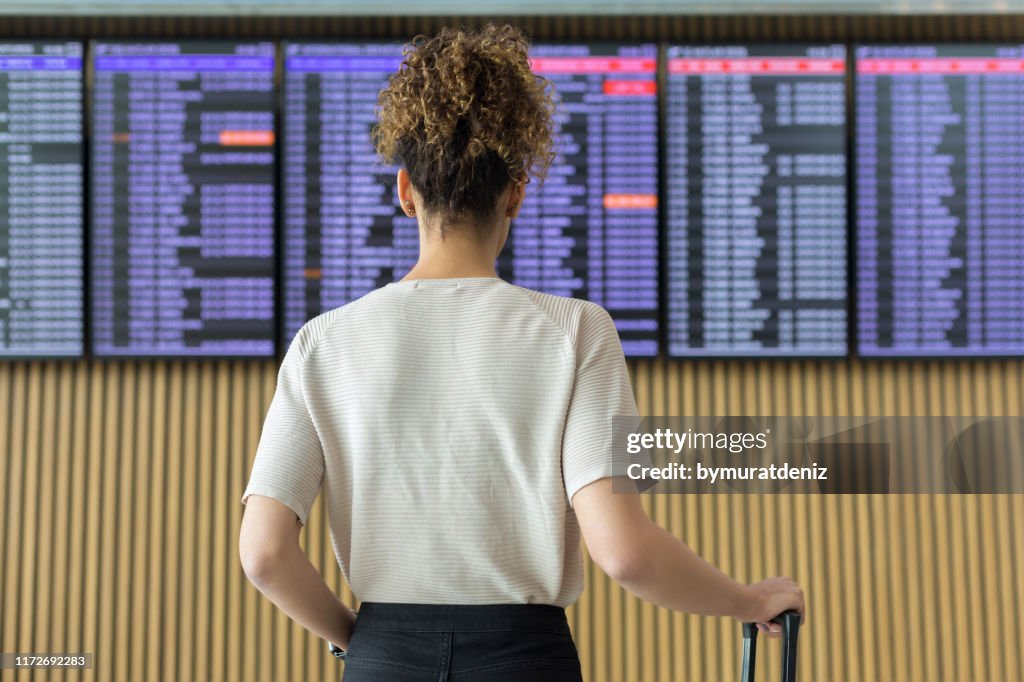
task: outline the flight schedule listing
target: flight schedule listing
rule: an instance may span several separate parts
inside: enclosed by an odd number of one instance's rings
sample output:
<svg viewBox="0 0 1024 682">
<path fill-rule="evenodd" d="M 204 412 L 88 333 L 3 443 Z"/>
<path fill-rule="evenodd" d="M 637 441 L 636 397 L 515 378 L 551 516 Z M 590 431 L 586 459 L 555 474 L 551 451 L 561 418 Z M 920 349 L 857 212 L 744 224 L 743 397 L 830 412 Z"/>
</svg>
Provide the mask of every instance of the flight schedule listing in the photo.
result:
<svg viewBox="0 0 1024 682">
<path fill-rule="evenodd" d="M 91 298 L 94 353 L 103 356 L 272 356 L 275 352 L 275 86 L 275 47 L 272 43 L 194 42 L 93 43 L 94 79 L 91 118 Z"/>
<path fill-rule="evenodd" d="M 858 352 L 864 356 L 902 356 L 1019 355 L 1024 353 L 1024 54 L 1024 45 L 943 45 L 856 47 L 856 124 L 857 186 L 856 221 Z"/>
<path fill-rule="evenodd" d="M 0 356 L 80 356 L 83 351 L 84 326 L 83 261 L 83 216 L 82 43 L 73 42 L 0 42 Z"/>
<path fill-rule="evenodd" d="M 666 184 L 666 310 L 669 356 L 841 356 L 847 354 L 847 191 L 845 47 L 841 45 L 720 46 L 668 46 L 667 51 L 665 143 Z"/>
<path fill-rule="evenodd" d="M 306 321 L 325 311 L 343 305 L 404 276 L 417 260 L 419 247 L 417 222 L 400 210 L 396 187 L 396 167 L 380 163 L 371 139 L 378 93 L 386 86 L 388 76 L 398 70 L 402 60 L 400 43 L 285 43 L 284 48 L 282 172 L 283 254 L 283 337 L 287 344 Z"/>
<path fill-rule="evenodd" d="M 652 45 L 534 45 L 532 53 L 533 71 L 553 81 L 560 100 L 557 158 L 544 184 L 529 183 L 527 201 L 512 225 L 508 244 L 497 264 L 498 275 L 516 284 L 556 294 L 586 298 L 607 307 L 617 324 L 627 355 L 657 355 L 658 346 L 657 122 L 656 47 Z M 402 62 L 400 44 L 330 44 L 289 43 L 284 46 L 283 197 L 284 231 L 284 336 L 288 341 L 305 321 L 403 276 L 417 260 L 418 246 L 417 224 L 400 210 L 395 187 L 396 167 L 380 164 L 371 143 L 377 95 Z"/>
</svg>

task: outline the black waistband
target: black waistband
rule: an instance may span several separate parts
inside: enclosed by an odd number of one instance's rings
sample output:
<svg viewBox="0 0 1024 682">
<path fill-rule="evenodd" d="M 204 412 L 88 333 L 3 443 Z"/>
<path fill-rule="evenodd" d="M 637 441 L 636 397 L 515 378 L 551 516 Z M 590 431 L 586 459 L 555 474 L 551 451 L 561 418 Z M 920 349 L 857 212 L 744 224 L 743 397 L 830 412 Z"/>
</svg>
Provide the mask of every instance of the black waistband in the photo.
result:
<svg viewBox="0 0 1024 682">
<path fill-rule="evenodd" d="M 359 607 L 356 628 L 367 630 L 417 631 L 422 632 L 461 631 L 544 631 L 569 635 L 570 631 L 564 608 L 552 605 L 528 604 L 450 605 L 364 602 Z"/>
</svg>

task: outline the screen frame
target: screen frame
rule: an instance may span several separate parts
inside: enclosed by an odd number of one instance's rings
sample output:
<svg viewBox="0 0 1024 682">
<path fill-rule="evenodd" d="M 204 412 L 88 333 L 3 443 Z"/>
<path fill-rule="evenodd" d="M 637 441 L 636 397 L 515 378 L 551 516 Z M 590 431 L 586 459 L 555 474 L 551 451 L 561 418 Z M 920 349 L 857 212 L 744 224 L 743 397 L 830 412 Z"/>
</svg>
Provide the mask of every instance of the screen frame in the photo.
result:
<svg viewBox="0 0 1024 682">
<path fill-rule="evenodd" d="M 29 37 L 21 39 L 0 40 L 4 44 L 29 44 L 33 45 L 76 44 L 81 48 L 81 67 L 79 71 L 81 94 L 80 119 L 81 133 L 79 148 L 82 175 L 81 190 L 81 204 L 82 214 L 79 229 L 79 246 L 81 257 L 81 277 L 79 281 L 79 291 L 81 295 L 81 332 L 78 342 L 79 347 L 77 352 L 62 353 L 4 352 L 0 349 L 0 363 L 37 360 L 44 361 L 77 361 L 85 359 L 88 355 L 90 335 L 89 300 L 89 241 L 88 237 L 89 225 L 88 215 L 91 205 L 88 178 L 88 133 L 86 129 L 87 99 L 91 92 L 91 82 L 87 77 L 88 57 L 87 53 L 88 41 L 74 37 L 57 38 Z"/>
<path fill-rule="evenodd" d="M 278 181 L 280 120 L 276 92 L 280 91 L 281 53 L 281 41 L 272 37 L 234 38 L 220 36 L 178 39 L 161 37 L 132 39 L 121 36 L 108 37 L 96 35 L 88 39 L 83 65 L 86 89 L 83 111 L 85 118 L 84 130 L 86 165 L 84 171 L 87 196 L 85 265 L 87 289 L 85 314 L 88 357 L 102 361 L 136 360 L 141 361 L 165 360 L 193 362 L 240 360 L 264 360 L 277 358 L 281 345 L 277 321 L 280 311 L 278 300 L 280 284 L 277 278 L 279 255 L 279 185 Z M 273 310 L 270 339 L 272 347 L 270 353 L 187 353 L 173 352 L 161 353 L 99 352 L 96 348 L 96 329 L 94 325 L 93 254 L 93 208 L 91 187 L 92 173 L 92 146 L 93 102 L 95 46 L 100 43 L 149 45 L 156 44 L 177 44 L 222 43 L 232 45 L 254 45 L 268 42 L 273 48 L 274 66 L 272 76 L 271 112 L 275 137 L 272 149 L 273 163 L 274 200 L 272 241 L 273 245 L 272 263 Z"/>
<path fill-rule="evenodd" d="M 849 240 L 851 247 L 851 259 L 855 268 L 851 282 L 851 304 L 854 308 L 850 340 L 850 357 L 858 361 L 879 363 L 908 362 L 912 363 L 944 361 L 963 362 L 1000 362 L 1024 358 L 1024 353 L 1002 353 L 974 352 L 959 354 L 942 348 L 933 353 L 912 352 L 874 353 L 864 354 L 861 349 L 860 336 L 860 312 L 859 303 L 860 281 L 856 251 L 860 236 L 860 229 L 856 212 L 857 197 L 856 192 L 857 186 L 851 174 L 852 195 L 849 204 L 851 213 L 848 224 Z M 858 137 L 856 110 L 857 112 L 857 48 L 862 47 L 925 47 L 932 46 L 948 48 L 954 47 L 1024 47 L 1024 37 L 1018 42 L 999 40 L 980 40 L 976 41 L 950 40 L 915 41 L 911 40 L 851 41 L 846 43 L 848 50 L 848 69 L 850 73 L 850 87 L 848 93 L 848 107 L 853 110 L 848 129 L 851 147 L 855 150 Z M 856 172 L 857 158 L 851 157 L 853 165 L 852 173 Z M 1020 342 L 1024 349 L 1024 339 Z"/>
<path fill-rule="evenodd" d="M 804 360 L 817 361 L 842 361 L 852 358 L 853 342 L 853 324 L 852 299 L 854 270 L 851 227 L 850 222 L 851 215 L 855 165 L 851 123 L 852 43 L 845 41 L 787 41 L 783 43 L 727 40 L 723 41 L 665 41 L 661 43 L 663 61 L 659 64 L 660 76 L 665 80 L 660 97 L 663 110 L 661 119 L 665 126 L 660 140 L 663 147 L 661 155 L 662 171 L 661 188 L 667 197 L 669 191 L 667 151 L 668 143 L 668 105 L 667 100 L 669 47 L 750 47 L 780 46 L 794 49 L 839 46 L 844 48 L 844 69 L 843 76 L 845 119 L 843 127 L 845 132 L 844 148 L 846 172 L 846 220 L 845 233 L 846 247 L 845 262 L 846 268 L 845 287 L 846 318 L 845 351 L 833 353 L 794 352 L 790 353 L 770 353 L 751 351 L 708 352 L 706 347 L 697 348 L 694 353 L 676 354 L 670 353 L 669 340 L 668 272 L 670 265 L 667 245 L 669 229 L 667 206 L 661 226 L 661 233 L 666 245 L 662 249 L 664 261 L 661 268 L 664 273 L 662 311 L 666 320 L 663 327 L 665 356 L 671 360 L 694 361 L 754 361 L 787 362 Z"/>
</svg>

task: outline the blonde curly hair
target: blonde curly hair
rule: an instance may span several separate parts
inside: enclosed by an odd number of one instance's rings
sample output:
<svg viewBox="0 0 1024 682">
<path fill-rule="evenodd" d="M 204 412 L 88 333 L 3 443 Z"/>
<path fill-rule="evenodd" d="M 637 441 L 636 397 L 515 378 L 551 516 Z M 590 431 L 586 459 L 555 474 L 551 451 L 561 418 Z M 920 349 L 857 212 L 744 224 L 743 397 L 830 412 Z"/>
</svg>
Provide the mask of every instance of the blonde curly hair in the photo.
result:
<svg viewBox="0 0 1024 682">
<path fill-rule="evenodd" d="M 489 24 L 476 31 L 446 28 L 432 38 L 418 36 L 404 48 L 402 65 L 378 96 L 378 120 L 371 133 L 378 153 L 386 163 L 400 163 L 409 172 L 412 185 L 421 196 L 422 207 L 439 213 L 444 221 L 487 221 L 496 214 L 498 198 L 512 182 L 527 182 L 531 176 L 543 180 L 554 156 L 553 146 L 555 99 L 551 82 L 533 73 L 530 67 L 527 38 L 518 28 Z"/>
</svg>

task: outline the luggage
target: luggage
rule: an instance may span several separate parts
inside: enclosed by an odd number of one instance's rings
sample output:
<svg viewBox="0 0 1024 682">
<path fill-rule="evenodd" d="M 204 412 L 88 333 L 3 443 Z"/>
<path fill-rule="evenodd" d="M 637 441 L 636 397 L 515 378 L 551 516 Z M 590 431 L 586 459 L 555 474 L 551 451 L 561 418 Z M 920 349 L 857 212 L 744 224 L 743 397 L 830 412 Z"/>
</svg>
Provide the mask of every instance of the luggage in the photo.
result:
<svg viewBox="0 0 1024 682">
<path fill-rule="evenodd" d="M 787 611 L 772 620 L 782 626 L 783 640 L 782 679 L 785 682 L 796 682 L 797 648 L 797 641 L 801 618 L 797 611 Z M 758 631 L 756 623 L 743 623 L 743 639 L 742 682 L 752 682 L 755 678 L 755 666 L 756 642 Z"/>
</svg>

